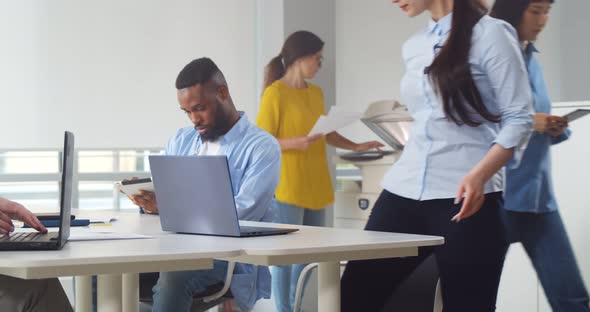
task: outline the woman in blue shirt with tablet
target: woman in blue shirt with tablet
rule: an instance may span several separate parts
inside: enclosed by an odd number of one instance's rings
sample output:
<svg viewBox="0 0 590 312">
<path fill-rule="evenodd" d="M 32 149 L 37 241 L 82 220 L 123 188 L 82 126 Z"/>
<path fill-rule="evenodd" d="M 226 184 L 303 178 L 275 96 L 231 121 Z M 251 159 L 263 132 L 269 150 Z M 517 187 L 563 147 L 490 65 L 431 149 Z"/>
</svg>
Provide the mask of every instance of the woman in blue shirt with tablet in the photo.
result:
<svg viewBox="0 0 590 312">
<path fill-rule="evenodd" d="M 503 181 L 502 166 L 516 166 L 522 154 L 522 148 L 532 129 L 532 99 L 526 71 L 514 29 L 505 22 L 486 16 L 487 10 L 479 0 L 392 0 L 411 18 L 428 10 L 432 18 L 426 27 L 411 37 L 403 46 L 402 53 L 407 70 L 401 82 L 401 96 L 414 120 L 409 139 L 401 157 L 385 176 L 382 182 L 383 190 L 373 209 L 366 226 L 368 230 L 445 236 L 445 244 L 439 247 L 421 249 L 418 256 L 398 259 L 366 260 L 349 262 L 342 278 L 342 311 L 380 311 L 392 293 L 428 255 L 434 252 L 440 274 L 444 307 L 448 311 L 493 311 L 505 253 L 508 246 L 501 219 Z"/>
<path fill-rule="evenodd" d="M 580 273 L 570 242 L 560 215 L 552 184 L 550 147 L 569 138 L 571 132 L 567 127 L 567 118 L 551 115 L 551 101 L 548 94 L 541 67 L 534 55 L 537 51 L 533 43 L 547 23 L 553 0 L 496 0 L 491 15 L 508 22 L 516 28 L 522 48 L 534 101 L 535 119 L 534 126 L 535 130 L 523 155 L 521 167 L 506 170 L 505 209 L 506 224 L 510 242 L 520 242 L 530 258 L 553 311 L 582 312 L 590 312 L 589 297 Z"/>
</svg>

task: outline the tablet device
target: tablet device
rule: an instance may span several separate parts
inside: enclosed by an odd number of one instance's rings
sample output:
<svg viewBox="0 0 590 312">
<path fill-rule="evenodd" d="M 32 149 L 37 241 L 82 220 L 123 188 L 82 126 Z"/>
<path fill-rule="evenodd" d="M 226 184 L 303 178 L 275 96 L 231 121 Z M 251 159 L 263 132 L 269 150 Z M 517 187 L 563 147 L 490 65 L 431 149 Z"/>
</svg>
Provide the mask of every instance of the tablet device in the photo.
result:
<svg viewBox="0 0 590 312">
<path fill-rule="evenodd" d="M 118 189 L 123 193 L 128 196 L 139 195 L 141 190 L 154 192 L 154 187 L 151 178 L 145 178 L 143 179 L 130 180 L 124 181 L 120 181 L 115 183 Z"/>
<path fill-rule="evenodd" d="M 563 116 L 563 117 L 567 118 L 568 122 L 571 122 L 584 116 L 588 114 L 590 114 L 590 109 L 577 109 L 573 111 Z"/>
</svg>

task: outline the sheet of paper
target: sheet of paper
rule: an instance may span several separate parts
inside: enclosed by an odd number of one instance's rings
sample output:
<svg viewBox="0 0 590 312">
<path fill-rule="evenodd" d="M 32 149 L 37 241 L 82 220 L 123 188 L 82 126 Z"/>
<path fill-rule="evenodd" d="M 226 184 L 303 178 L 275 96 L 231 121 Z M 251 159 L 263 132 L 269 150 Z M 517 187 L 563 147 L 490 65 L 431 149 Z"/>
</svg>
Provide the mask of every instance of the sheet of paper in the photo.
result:
<svg viewBox="0 0 590 312">
<path fill-rule="evenodd" d="M 316 123 L 308 135 L 309 136 L 320 133 L 325 134 L 335 131 L 348 125 L 360 119 L 362 114 L 358 112 L 348 112 L 336 111 L 333 109 L 325 116 L 320 116 Z"/>
<path fill-rule="evenodd" d="M 90 218 L 90 223 L 110 223 L 118 220 L 118 216 L 112 216 L 110 217 L 96 217 Z"/>
<path fill-rule="evenodd" d="M 129 233 L 125 233 L 109 232 L 102 230 L 98 231 L 84 228 L 72 228 L 70 232 L 70 236 L 68 241 L 80 241 L 103 240 L 115 240 L 138 239 L 143 239 L 152 238 L 151 236 L 139 234 Z"/>
</svg>

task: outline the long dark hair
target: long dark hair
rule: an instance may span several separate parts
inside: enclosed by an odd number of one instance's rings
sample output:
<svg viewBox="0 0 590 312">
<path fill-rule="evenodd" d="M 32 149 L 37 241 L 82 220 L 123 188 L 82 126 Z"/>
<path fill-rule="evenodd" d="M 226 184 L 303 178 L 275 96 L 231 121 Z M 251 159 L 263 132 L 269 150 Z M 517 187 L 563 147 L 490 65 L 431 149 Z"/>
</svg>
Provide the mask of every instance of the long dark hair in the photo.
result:
<svg viewBox="0 0 590 312">
<path fill-rule="evenodd" d="M 490 15 L 495 18 L 501 19 L 511 24 L 514 28 L 518 30 L 523 17 L 524 13 L 530 4 L 536 2 L 545 2 L 554 3 L 554 0 L 496 0 L 491 11 Z"/>
<path fill-rule="evenodd" d="M 297 31 L 288 36 L 282 47 L 280 54 L 272 59 L 265 68 L 264 87 L 265 88 L 272 84 L 275 81 L 283 77 L 288 67 L 300 58 L 313 55 L 322 50 L 324 43 L 318 36 L 308 31 Z"/>
<path fill-rule="evenodd" d="M 496 123 L 500 121 L 500 116 L 492 113 L 485 106 L 472 76 L 469 61 L 469 53 L 471 48 L 473 28 L 483 16 L 487 14 L 487 7 L 479 0 L 455 0 L 453 9 L 452 26 L 448 39 L 428 69 L 429 76 L 435 85 L 437 93 L 442 97 L 445 116 L 458 125 L 464 124 L 474 127 L 478 126 L 483 122 L 476 116 L 471 113 L 474 111 L 486 120 Z"/>
</svg>

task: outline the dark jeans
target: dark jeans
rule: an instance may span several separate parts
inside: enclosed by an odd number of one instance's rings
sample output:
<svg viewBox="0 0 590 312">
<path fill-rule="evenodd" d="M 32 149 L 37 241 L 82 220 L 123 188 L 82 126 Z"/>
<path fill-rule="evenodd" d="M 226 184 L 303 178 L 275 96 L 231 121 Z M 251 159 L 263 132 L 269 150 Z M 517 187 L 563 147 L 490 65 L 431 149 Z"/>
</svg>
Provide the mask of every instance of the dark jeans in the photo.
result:
<svg viewBox="0 0 590 312">
<path fill-rule="evenodd" d="M 558 211 L 546 213 L 532 213 L 505 211 L 505 217 L 510 240 L 514 242 L 521 242 L 533 264 L 553 312 L 590 312 L 589 303 L 589 296 L 583 281 L 564 225 Z"/>
<path fill-rule="evenodd" d="M 444 306 L 444 311 L 475 311 L 482 312 L 495 310 L 496 297 L 505 255 L 508 245 L 504 232 L 501 215 L 503 207 L 502 192 L 487 194 L 481 210 L 473 216 L 457 223 L 450 220 L 460 209 L 460 205 L 453 205 L 453 199 L 442 199 L 419 201 L 401 197 L 384 190 L 375 204 L 365 229 L 374 231 L 397 232 L 441 236 L 445 237 L 445 244 L 440 246 L 420 248 L 418 257 L 354 261 L 349 262 L 342 278 L 342 311 L 381 311 L 387 300 L 397 288 L 430 254 L 434 252 L 440 276 Z"/>
</svg>

